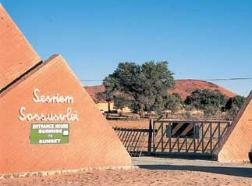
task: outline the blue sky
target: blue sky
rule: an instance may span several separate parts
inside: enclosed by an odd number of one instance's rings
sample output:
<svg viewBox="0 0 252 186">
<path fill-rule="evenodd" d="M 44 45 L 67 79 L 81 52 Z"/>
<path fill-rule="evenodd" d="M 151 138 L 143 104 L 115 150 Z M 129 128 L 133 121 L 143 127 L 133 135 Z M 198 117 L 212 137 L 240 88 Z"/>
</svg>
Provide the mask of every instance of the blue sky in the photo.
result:
<svg viewBox="0 0 252 186">
<path fill-rule="evenodd" d="M 0 0 L 9 13 L 38 53 L 44 60 L 54 53 L 59 53 L 63 55 L 79 78 L 83 80 L 101 80 L 115 69 L 119 62 L 130 61 L 141 63 L 151 60 L 168 60 L 170 69 L 174 72 L 176 79 L 209 79 L 243 77 L 252 77 L 252 0 L 246 0 L 121 0 L 15 0 Z M 252 80 L 222 81 L 214 82 L 242 95 L 246 96 L 252 88 Z M 84 85 L 99 84 L 102 82 L 96 81 L 91 82 L 87 81 Z"/>
</svg>

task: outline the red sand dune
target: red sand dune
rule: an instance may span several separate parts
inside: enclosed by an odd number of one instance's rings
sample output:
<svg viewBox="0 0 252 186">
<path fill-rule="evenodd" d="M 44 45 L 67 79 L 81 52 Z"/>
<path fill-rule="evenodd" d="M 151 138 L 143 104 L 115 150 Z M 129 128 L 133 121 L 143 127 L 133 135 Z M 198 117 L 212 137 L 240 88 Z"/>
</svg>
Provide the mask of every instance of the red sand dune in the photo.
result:
<svg viewBox="0 0 252 186">
<path fill-rule="evenodd" d="M 100 92 L 104 92 L 105 91 L 105 87 L 102 85 L 97 85 L 93 86 L 85 86 L 85 88 L 88 93 L 92 98 L 95 102 L 97 102 L 96 95 L 96 94 Z"/>
<path fill-rule="evenodd" d="M 186 79 L 184 80 L 175 80 L 175 86 L 168 91 L 170 93 L 177 93 L 183 98 L 181 99 L 186 99 L 186 97 L 190 95 L 194 90 L 199 89 L 204 89 L 215 90 L 219 91 L 223 94 L 228 97 L 234 97 L 236 94 L 225 88 L 210 82 L 199 80 Z M 93 99 L 93 100 L 97 101 L 95 95 L 100 92 L 103 92 L 105 89 L 103 85 L 98 85 L 94 86 L 86 86 L 85 88 L 86 90 Z"/>
<path fill-rule="evenodd" d="M 183 98 L 181 99 L 186 99 L 186 97 L 190 95 L 194 90 L 198 89 L 202 90 L 203 89 L 216 90 L 228 97 L 232 97 L 236 96 L 236 94 L 225 88 L 210 82 L 199 80 L 186 79 L 184 80 L 175 80 L 175 87 L 170 90 L 171 93 L 177 93 Z"/>
</svg>

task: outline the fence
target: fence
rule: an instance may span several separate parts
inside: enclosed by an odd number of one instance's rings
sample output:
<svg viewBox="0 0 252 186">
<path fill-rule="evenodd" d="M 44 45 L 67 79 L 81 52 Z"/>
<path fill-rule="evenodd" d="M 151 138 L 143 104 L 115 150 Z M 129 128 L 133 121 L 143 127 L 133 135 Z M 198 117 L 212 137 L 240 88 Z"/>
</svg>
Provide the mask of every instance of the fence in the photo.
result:
<svg viewBox="0 0 252 186">
<path fill-rule="evenodd" d="M 172 120 L 157 120 L 155 121 L 151 121 L 151 125 L 153 129 L 152 146 L 152 150 L 154 154 L 160 154 L 164 153 L 168 154 L 201 155 L 205 155 L 213 157 L 217 155 L 219 150 L 219 146 L 223 137 L 226 133 L 230 127 L 231 122 L 227 121 L 204 121 Z"/>
<path fill-rule="evenodd" d="M 131 156 L 139 156 L 143 154 L 162 155 L 190 155 L 208 156 L 214 159 L 219 151 L 219 147 L 224 136 L 227 132 L 231 125 L 231 121 L 200 121 L 178 120 L 169 120 L 162 119 L 158 120 L 150 120 L 149 129 L 117 128 L 119 127 L 114 128 L 122 142 Z"/>
<path fill-rule="evenodd" d="M 144 153 L 148 152 L 148 146 L 151 146 L 147 144 L 151 142 L 151 140 L 149 139 L 149 135 L 151 131 L 148 130 L 150 129 L 139 129 L 127 128 L 123 128 L 115 127 L 114 129 L 117 133 L 121 141 L 131 156 L 141 156 L 143 152 Z"/>
</svg>

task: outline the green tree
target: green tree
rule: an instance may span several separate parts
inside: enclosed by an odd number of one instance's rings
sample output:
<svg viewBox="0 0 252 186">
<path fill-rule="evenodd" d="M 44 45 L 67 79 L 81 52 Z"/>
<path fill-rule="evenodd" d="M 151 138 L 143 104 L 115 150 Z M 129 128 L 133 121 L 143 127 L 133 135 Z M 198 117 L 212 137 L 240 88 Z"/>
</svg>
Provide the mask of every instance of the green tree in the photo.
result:
<svg viewBox="0 0 252 186">
<path fill-rule="evenodd" d="M 232 120 L 236 116 L 243 105 L 246 99 L 245 97 L 237 95 L 238 96 L 233 97 L 228 99 L 225 106 L 225 110 L 227 113 L 228 118 Z"/>
<path fill-rule="evenodd" d="M 172 93 L 174 94 L 169 95 L 171 94 L 167 95 L 167 96 L 165 100 L 165 108 L 172 111 L 173 113 L 181 109 L 182 109 L 183 105 L 183 103 L 182 99 L 180 95 L 176 93 Z"/>
<path fill-rule="evenodd" d="M 193 91 L 191 95 L 186 98 L 185 103 L 185 104 L 200 110 L 203 110 L 206 115 L 212 115 L 216 113 L 217 111 L 221 111 L 225 105 L 226 101 L 226 99 L 224 95 L 218 91 L 214 91 L 206 89 L 202 90 L 197 90 Z"/>
<path fill-rule="evenodd" d="M 238 95 L 237 96 L 230 98 L 227 100 L 225 107 L 226 110 L 229 110 L 235 107 L 239 108 L 240 109 L 244 103 L 245 101 L 245 97 Z"/>
<path fill-rule="evenodd" d="M 109 93 L 110 97 L 113 97 L 114 101 L 118 97 L 124 98 L 123 104 L 128 104 L 131 109 L 143 115 L 144 111 L 159 111 L 164 109 L 164 99 L 167 94 L 167 90 L 174 85 L 173 74 L 168 68 L 168 64 L 166 61 L 158 62 L 151 61 L 143 64 L 144 65 L 139 65 L 135 63 L 124 62 L 119 64 L 115 71 L 104 79 L 103 84 L 107 90 L 105 92 Z"/>
<path fill-rule="evenodd" d="M 114 80 L 109 77 L 106 77 L 103 82 L 104 88 L 105 86 L 105 90 L 104 92 L 100 92 L 97 94 L 96 95 L 97 100 L 105 100 L 108 104 L 108 111 L 110 114 L 111 110 L 111 103 L 114 99 L 116 91 L 116 86 L 117 88 L 116 83 L 118 82 L 112 81 Z"/>
<path fill-rule="evenodd" d="M 114 104 L 115 108 L 120 109 L 126 108 L 125 107 L 130 105 L 131 104 L 129 100 L 123 96 L 115 96 L 114 99 Z"/>
</svg>

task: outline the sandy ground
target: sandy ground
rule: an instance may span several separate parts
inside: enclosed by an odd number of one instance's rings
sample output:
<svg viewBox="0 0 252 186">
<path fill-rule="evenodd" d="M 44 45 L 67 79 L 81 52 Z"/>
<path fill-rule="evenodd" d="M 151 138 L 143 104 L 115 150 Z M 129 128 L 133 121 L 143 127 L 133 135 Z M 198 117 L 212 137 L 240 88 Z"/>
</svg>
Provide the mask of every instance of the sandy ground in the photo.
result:
<svg viewBox="0 0 252 186">
<path fill-rule="evenodd" d="M 15 178 L 4 179 L 0 180 L 0 185 L 7 185 L 16 186 L 20 185 L 25 186 L 31 185 L 32 186 L 48 186 L 69 186 L 92 185 L 106 185 L 104 186 L 113 185 L 125 186 L 132 185 L 198 185 L 240 185 L 252 185 L 252 165 L 248 164 L 241 165 L 235 164 L 223 164 L 216 162 L 201 160 L 185 160 L 179 159 L 157 158 L 144 157 L 142 158 L 132 158 L 135 165 L 139 166 L 139 169 L 125 170 L 99 170 L 80 173 L 60 175 L 41 177 Z"/>
</svg>

